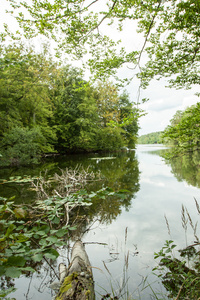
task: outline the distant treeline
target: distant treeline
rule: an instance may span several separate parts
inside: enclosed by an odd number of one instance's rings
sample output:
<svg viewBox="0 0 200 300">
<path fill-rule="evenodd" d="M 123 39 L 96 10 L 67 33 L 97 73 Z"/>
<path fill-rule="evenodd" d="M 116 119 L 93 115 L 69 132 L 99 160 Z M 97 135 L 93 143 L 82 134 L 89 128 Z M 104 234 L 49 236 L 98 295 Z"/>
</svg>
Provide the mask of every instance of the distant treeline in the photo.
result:
<svg viewBox="0 0 200 300">
<path fill-rule="evenodd" d="M 161 144 L 163 141 L 162 136 L 163 132 L 161 131 L 157 132 L 155 132 L 143 135 L 138 138 L 138 142 L 136 143 L 141 144 Z"/>
<path fill-rule="evenodd" d="M 178 110 L 170 121 L 170 125 L 169 125 L 162 131 L 150 133 L 139 137 L 137 143 L 140 144 L 151 144 L 164 143 L 162 144 L 173 146 L 173 152 L 175 155 L 179 153 L 184 153 L 194 151 L 200 149 L 200 103 L 198 103 L 189 107 L 182 111 Z"/>
</svg>

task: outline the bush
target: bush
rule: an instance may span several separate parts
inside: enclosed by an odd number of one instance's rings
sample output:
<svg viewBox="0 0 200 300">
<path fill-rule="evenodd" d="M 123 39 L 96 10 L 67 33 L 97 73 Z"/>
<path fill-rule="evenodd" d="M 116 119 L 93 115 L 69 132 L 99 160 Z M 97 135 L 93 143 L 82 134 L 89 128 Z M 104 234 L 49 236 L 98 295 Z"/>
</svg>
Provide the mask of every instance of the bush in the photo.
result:
<svg viewBox="0 0 200 300">
<path fill-rule="evenodd" d="M 111 151 L 117 150 L 125 146 L 125 142 L 121 134 L 123 130 L 121 128 L 117 128 L 105 127 L 98 132 L 97 137 L 98 149 L 102 150 L 106 150 Z"/>
<path fill-rule="evenodd" d="M 46 140 L 38 127 L 30 129 L 26 128 L 14 127 L 16 128 L 11 129 L 9 133 L 4 134 L 4 136 L 1 142 L 1 151 L 2 157 L 0 157 L 0 166 L 26 165 L 39 163 L 40 156 L 42 147 L 46 144 Z"/>
</svg>

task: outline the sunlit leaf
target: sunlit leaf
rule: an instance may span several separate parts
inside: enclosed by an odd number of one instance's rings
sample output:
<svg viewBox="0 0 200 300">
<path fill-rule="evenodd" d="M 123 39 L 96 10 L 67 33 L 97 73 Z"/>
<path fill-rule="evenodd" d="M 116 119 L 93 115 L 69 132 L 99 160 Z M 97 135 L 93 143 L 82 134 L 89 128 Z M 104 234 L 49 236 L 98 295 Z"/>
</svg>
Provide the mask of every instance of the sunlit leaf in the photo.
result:
<svg viewBox="0 0 200 300">
<path fill-rule="evenodd" d="M 32 261 L 38 262 L 42 261 L 43 257 L 43 254 L 42 253 L 38 253 L 34 255 L 33 255 L 32 259 L 34 260 Z"/>
<path fill-rule="evenodd" d="M 58 239 L 56 239 L 58 238 L 54 236 L 50 236 L 45 239 L 48 241 L 54 243 L 56 243 Z"/>
</svg>

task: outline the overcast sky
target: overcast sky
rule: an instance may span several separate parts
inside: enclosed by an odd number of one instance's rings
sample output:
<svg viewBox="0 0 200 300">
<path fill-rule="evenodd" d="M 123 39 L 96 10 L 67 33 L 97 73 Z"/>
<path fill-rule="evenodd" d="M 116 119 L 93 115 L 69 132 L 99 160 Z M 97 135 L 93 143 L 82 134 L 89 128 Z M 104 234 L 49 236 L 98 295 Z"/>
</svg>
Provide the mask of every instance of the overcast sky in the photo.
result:
<svg viewBox="0 0 200 300">
<path fill-rule="evenodd" d="M 147 115 L 141 118 L 140 123 L 141 128 L 139 132 L 140 135 L 148 133 L 162 130 L 168 125 L 170 120 L 176 112 L 178 110 L 183 110 L 187 107 L 198 102 L 199 98 L 195 96 L 195 92 L 200 92 L 200 88 L 197 86 L 190 90 L 182 90 L 170 89 L 165 87 L 167 84 L 164 80 L 159 81 L 153 81 L 146 90 L 141 91 L 141 98 L 148 98 L 151 99 L 140 107 L 146 111 Z M 115 28 L 109 28 L 110 34 L 112 38 L 116 36 L 121 39 L 123 43 L 128 51 L 135 50 L 141 50 L 143 43 L 143 38 L 136 33 L 136 24 L 127 22 L 122 33 L 116 33 Z M 0 25 L 2 30 L 2 25 L 5 21 L 12 29 L 15 25 L 13 18 L 9 17 L 3 12 L 7 6 L 6 0 L 1 0 L 0 21 Z M 137 101 L 138 93 L 138 87 L 139 83 L 134 80 L 131 84 L 127 89 L 130 95 L 130 99 L 135 102 Z M 121 71 L 121 77 L 126 77 L 127 74 L 132 75 L 131 72 L 135 72 L 124 67 Z M 146 59 L 143 55 L 142 60 Z"/>
<path fill-rule="evenodd" d="M 199 86 L 190 90 L 182 90 L 170 89 L 165 87 L 166 83 L 163 79 L 163 81 L 153 81 L 150 85 L 146 90 L 142 92 L 142 95 L 149 98 L 149 101 L 141 105 L 141 108 L 147 112 L 147 115 L 141 118 L 140 123 L 141 130 L 140 128 L 139 134 L 144 134 L 157 131 L 162 131 L 166 126 L 170 124 L 170 121 L 177 110 L 183 110 L 199 101 L 199 97 L 195 96 L 195 92 L 200 92 Z"/>
</svg>

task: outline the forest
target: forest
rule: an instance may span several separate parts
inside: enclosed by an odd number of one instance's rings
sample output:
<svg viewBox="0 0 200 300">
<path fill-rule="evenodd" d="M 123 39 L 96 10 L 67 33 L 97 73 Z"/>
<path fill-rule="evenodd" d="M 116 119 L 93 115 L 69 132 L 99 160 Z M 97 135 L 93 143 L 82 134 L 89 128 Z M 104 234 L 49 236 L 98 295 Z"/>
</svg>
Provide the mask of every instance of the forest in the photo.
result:
<svg viewBox="0 0 200 300">
<path fill-rule="evenodd" d="M 126 91 L 120 93 L 116 85 L 109 81 L 98 81 L 94 84 L 83 79 L 82 71 L 69 65 L 60 66 L 48 55 L 47 48 L 38 54 L 33 47 L 29 48 L 20 43 L 1 47 L 0 95 L 0 151 L 1 155 L 0 166 L 38 164 L 42 155 L 74 153 L 97 151 L 110 151 L 119 150 L 124 147 L 134 147 L 137 138 L 139 111 L 131 102 Z"/>
</svg>

